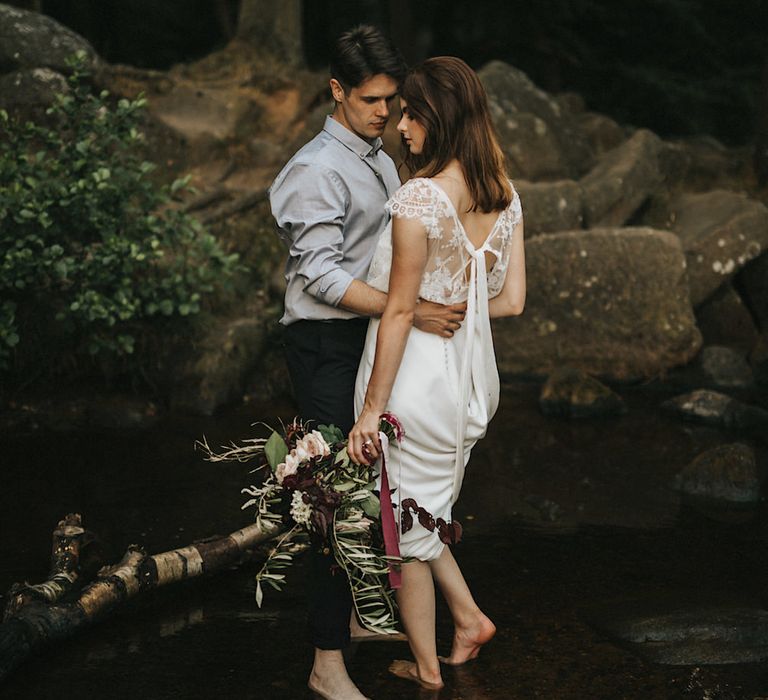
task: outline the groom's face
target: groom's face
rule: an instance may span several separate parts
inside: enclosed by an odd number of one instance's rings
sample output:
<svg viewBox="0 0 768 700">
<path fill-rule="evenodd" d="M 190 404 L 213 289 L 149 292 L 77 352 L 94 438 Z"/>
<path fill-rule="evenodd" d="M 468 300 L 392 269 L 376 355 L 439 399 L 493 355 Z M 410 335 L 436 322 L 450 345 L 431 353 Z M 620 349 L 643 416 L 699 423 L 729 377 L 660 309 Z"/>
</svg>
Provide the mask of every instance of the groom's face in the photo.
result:
<svg viewBox="0 0 768 700">
<path fill-rule="evenodd" d="M 372 141 L 383 134 L 389 119 L 392 106 L 398 90 L 397 82 L 392 78 L 384 74 L 377 74 L 365 80 L 358 86 L 345 90 L 337 80 L 331 79 L 331 89 L 336 105 L 334 112 L 334 118 L 351 131 L 367 141 Z"/>
</svg>

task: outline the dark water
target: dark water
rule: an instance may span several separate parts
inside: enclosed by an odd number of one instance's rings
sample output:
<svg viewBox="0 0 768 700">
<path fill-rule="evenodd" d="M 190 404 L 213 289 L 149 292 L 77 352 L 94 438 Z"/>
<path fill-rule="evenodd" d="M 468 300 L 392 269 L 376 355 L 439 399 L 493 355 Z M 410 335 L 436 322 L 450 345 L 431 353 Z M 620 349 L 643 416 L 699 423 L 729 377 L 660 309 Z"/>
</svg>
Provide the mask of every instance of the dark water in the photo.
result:
<svg viewBox="0 0 768 700">
<path fill-rule="evenodd" d="M 617 645 L 588 624 L 595 606 L 615 605 L 618 610 L 630 599 L 711 601 L 768 608 L 768 510 L 762 504 L 755 513 L 708 517 L 682 504 L 672 486 L 675 475 L 696 453 L 737 436 L 683 424 L 657 411 L 666 393 L 645 388 L 624 391 L 631 411 L 624 417 L 580 422 L 545 418 L 536 409 L 536 385 L 509 387 L 487 438 L 475 449 L 456 515 L 465 525 L 465 541 L 454 550 L 479 604 L 496 623 L 499 633 L 472 665 L 444 672 L 446 687 L 438 697 L 387 675 L 389 660 L 409 657 L 402 643 L 364 643 L 350 649 L 349 673 L 372 699 L 432 697 L 463 699 L 667 699 L 736 700 L 768 697 L 768 664 L 670 667 L 652 663 Z M 148 431 L 69 435 L 39 434 L 0 438 L 3 480 L 0 492 L 0 591 L 18 580 L 42 581 L 47 571 L 51 532 L 57 520 L 69 511 L 82 512 L 86 526 L 102 536 L 110 561 L 118 560 L 128 543 L 141 543 L 153 554 L 217 533 L 224 534 L 251 522 L 238 489 L 248 483 L 248 466 L 210 466 L 191 446 L 204 433 L 214 445 L 251 434 L 251 421 L 292 415 L 291 405 L 268 407 L 244 406 L 213 419 L 167 419 Z M 289 585 L 282 594 L 268 593 L 262 611 L 253 603 L 253 566 L 166 589 L 135 601 L 108 620 L 23 665 L 0 688 L 0 698 L 28 699 L 309 698 L 305 683 L 312 654 L 304 640 L 303 569 L 299 563 L 290 573 Z M 439 608 L 439 649 L 447 652 L 452 634 L 446 608 Z M 757 444 L 759 460 L 765 465 L 766 449 Z"/>
</svg>

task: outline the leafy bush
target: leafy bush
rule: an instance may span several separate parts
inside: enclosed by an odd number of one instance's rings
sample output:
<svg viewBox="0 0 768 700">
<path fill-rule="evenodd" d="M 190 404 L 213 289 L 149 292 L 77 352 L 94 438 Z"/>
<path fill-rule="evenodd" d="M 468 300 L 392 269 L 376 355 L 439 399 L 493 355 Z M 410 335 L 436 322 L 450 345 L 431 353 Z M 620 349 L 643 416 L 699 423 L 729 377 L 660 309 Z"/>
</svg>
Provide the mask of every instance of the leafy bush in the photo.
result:
<svg viewBox="0 0 768 700">
<path fill-rule="evenodd" d="M 172 207 L 171 196 L 187 185 L 185 179 L 161 187 L 149 177 L 155 166 L 141 157 L 143 136 L 139 130 L 145 99 L 111 101 L 106 90 L 95 96 L 88 87 L 83 55 L 73 58 L 67 92 L 47 111 L 53 126 L 18 122 L 0 110 L 0 365 L 7 369 L 28 359 L 29 353 L 43 357 L 57 349 L 78 360 L 88 356 L 124 357 L 134 352 L 138 337 L 149 328 L 158 330 L 199 313 L 205 300 L 229 283 L 237 266 L 237 255 L 227 254 L 195 218 Z"/>
</svg>

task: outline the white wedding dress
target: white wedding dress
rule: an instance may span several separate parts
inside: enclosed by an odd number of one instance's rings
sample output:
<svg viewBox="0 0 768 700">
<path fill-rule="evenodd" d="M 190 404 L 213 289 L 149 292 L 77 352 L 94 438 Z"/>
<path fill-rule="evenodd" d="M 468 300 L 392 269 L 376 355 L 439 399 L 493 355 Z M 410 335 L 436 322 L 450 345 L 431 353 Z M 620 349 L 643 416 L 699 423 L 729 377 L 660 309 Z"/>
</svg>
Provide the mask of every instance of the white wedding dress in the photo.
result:
<svg viewBox="0 0 768 700">
<path fill-rule="evenodd" d="M 513 230 L 523 215 L 519 198 L 514 189 L 512 203 L 501 213 L 483 245 L 476 249 L 467 236 L 448 195 L 429 178 L 416 178 L 404 184 L 386 204 L 391 216 L 420 220 L 428 238 L 428 256 L 420 289 L 420 298 L 443 304 L 467 303 L 467 312 L 460 330 L 450 339 L 411 329 L 387 409 L 398 417 L 406 432 L 403 442 L 391 449 L 387 469 L 396 505 L 411 497 L 436 518 L 451 522 L 451 507 L 458 497 L 470 452 L 476 441 L 483 437 L 498 405 L 499 385 L 487 301 L 502 290 L 509 261 Z M 439 557 L 444 546 L 436 531 L 430 532 L 414 517 L 412 529 L 400 536 L 400 554 L 427 562 Z M 380 237 L 368 276 L 368 284 L 387 293 L 392 254 L 391 222 Z M 374 361 L 379 319 L 371 319 L 356 384 L 355 411 L 359 416 Z M 400 508 L 396 511 L 396 523 L 400 524 Z"/>
</svg>

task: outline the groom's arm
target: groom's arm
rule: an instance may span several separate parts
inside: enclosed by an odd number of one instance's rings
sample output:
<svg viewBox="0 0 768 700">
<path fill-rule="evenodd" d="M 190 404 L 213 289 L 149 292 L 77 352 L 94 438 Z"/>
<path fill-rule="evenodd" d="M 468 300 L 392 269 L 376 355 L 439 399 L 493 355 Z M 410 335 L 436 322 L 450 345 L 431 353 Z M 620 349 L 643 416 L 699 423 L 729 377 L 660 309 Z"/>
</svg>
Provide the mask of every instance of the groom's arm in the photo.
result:
<svg viewBox="0 0 768 700">
<path fill-rule="evenodd" d="M 415 308 L 413 325 L 425 332 L 433 333 L 443 337 L 451 337 L 455 331 L 459 329 L 465 314 L 466 304 L 444 305 L 423 300 L 419 300 Z M 339 306 L 364 316 L 379 317 L 383 314 L 386 304 L 388 295 L 359 280 L 352 280 L 340 302 Z"/>
</svg>

